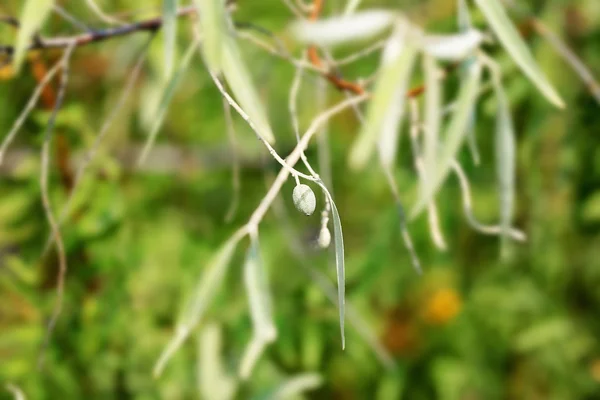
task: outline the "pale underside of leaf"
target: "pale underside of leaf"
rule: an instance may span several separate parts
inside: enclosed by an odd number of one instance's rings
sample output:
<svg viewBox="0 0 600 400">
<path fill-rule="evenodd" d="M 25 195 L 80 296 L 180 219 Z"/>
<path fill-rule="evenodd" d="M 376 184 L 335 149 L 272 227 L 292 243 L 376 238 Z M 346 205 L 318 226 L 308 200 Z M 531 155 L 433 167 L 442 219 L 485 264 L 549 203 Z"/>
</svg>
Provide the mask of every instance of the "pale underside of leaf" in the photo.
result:
<svg viewBox="0 0 600 400">
<path fill-rule="evenodd" d="M 260 136 L 271 144 L 275 142 L 275 138 L 271 129 L 265 108 L 257 92 L 251 76 L 246 67 L 246 64 L 241 55 L 235 39 L 228 36 L 222 45 L 222 72 L 227 82 L 237 101 L 256 127 Z"/>
<path fill-rule="evenodd" d="M 565 104 L 539 67 L 530 51 L 506 13 L 504 7 L 499 0 L 474 0 L 497 35 L 499 40 L 523 72 L 546 98 L 551 103 L 559 108 L 564 108 Z"/>
<path fill-rule="evenodd" d="M 168 79 L 172 74 L 175 55 L 175 49 L 177 26 L 177 10 L 178 0 L 163 0 L 163 25 L 162 29 L 163 33 L 164 49 L 164 55 L 165 75 Z"/>
<path fill-rule="evenodd" d="M 15 45 L 13 59 L 13 66 L 16 71 L 20 70 L 20 68 L 25 57 L 25 55 L 34 35 L 40 28 L 48 15 L 54 6 L 54 0 L 26 0 L 21 13 L 19 21 L 20 23 Z"/>
<path fill-rule="evenodd" d="M 506 246 L 508 242 L 511 227 L 514 204 L 515 182 L 515 145 L 514 128 L 511 116 L 509 104 L 503 87 L 499 77 L 494 79 L 495 87 L 495 91 L 498 103 L 498 108 L 497 112 L 495 145 L 496 153 L 496 164 L 499 187 L 500 211 L 500 223 L 502 239 L 502 254 L 505 254 Z"/>
<path fill-rule="evenodd" d="M 221 72 L 223 59 L 223 47 L 227 38 L 227 24 L 225 6 L 225 0 L 193 0 L 199 11 L 199 16 L 198 21 L 202 38 L 202 45 L 205 58 L 211 71 L 217 73 Z"/>
<path fill-rule="evenodd" d="M 403 114 L 392 108 L 399 105 L 404 109 L 404 101 L 398 101 L 400 95 L 404 95 L 405 88 L 408 86 L 413 65 L 417 55 L 417 48 L 404 42 L 404 34 L 392 35 L 384 50 L 382 66 L 369 106 L 366 120 L 350 151 L 349 162 L 350 167 L 354 169 L 361 169 L 367 164 L 385 127 L 387 135 L 398 133 L 394 126 L 384 126 L 391 121 L 398 125 Z M 392 59 L 388 53 L 398 51 L 398 55 Z M 395 152 L 395 149 L 389 149 L 385 151 Z M 389 162 L 389 152 L 385 157 Z"/>
<path fill-rule="evenodd" d="M 440 60 L 453 61 L 458 61 L 462 60 L 475 51 L 480 46 L 483 41 L 484 37 L 482 33 L 476 29 L 472 29 L 461 33 L 450 35 L 425 35 L 422 40 L 423 51 L 428 54 Z"/>
<path fill-rule="evenodd" d="M 438 157 L 437 165 L 434 177 L 430 181 L 427 186 L 428 190 L 421 193 L 419 198 L 411 213 L 411 218 L 414 218 L 422 212 L 429 203 L 440 187 L 448 175 L 453 160 L 455 159 L 467 133 L 469 120 L 472 108 L 477 98 L 479 87 L 482 67 L 479 63 L 474 63 L 470 68 L 469 75 L 462 85 L 452 118 L 445 135 L 442 149 Z"/>
<path fill-rule="evenodd" d="M 358 40 L 365 40 L 369 38 L 382 33 L 390 27 L 396 17 L 393 12 L 384 10 L 372 10 L 349 15 L 316 21 L 301 20 L 294 23 L 291 28 L 292 33 L 297 40 L 304 43 L 315 44 L 322 46 L 332 46 L 352 42 Z"/>
</svg>

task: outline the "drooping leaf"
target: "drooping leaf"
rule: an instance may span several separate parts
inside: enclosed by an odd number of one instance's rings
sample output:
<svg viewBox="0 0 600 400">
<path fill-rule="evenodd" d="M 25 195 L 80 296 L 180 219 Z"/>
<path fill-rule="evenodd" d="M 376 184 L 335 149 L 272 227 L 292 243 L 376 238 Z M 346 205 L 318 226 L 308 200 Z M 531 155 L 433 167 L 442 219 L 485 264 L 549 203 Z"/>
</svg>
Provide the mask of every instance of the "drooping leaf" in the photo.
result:
<svg viewBox="0 0 600 400">
<path fill-rule="evenodd" d="M 202 44 L 205 57 L 209 67 L 213 72 L 217 73 L 221 72 L 224 54 L 224 48 L 227 37 L 227 23 L 225 5 L 225 0 L 194 0 L 199 16 L 198 21 L 202 38 Z"/>
<path fill-rule="evenodd" d="M 265 269 L 260 255 L 260 251 L 258 241 L 253 239 L 246 258 L 244 269 L 244 280 L 249 302 L 250 311 L 252 319 L 255 335 L 259 336 L 270 342 L 274 340 L 277 334 L 272 315 L 272 303 Z"/>
<path fill-rule="evenodd" d="M 168 81 L 167 81 L 158 106 L 155 119 L 141 154 L 138 159 L 138 165 L 143 164 L 155 141 L 159 131 L 162 126 L 169 107 L 179 83 L 186 72 L 198 44 L 194 42 L 188 48 L 179 66 L 178 70 L 174 72 Z"/>
<path fill-rule="evenodd" d="M 202 394 L 202 398 L 226 400 L 233 399 L 237 388 L 237 383 L 234 377 L 226 373 L 226 369 L 222 354 L 223 340 L 223 335 L 221 327 L 215 323 L 211 323 L 202 329 L 199 339 L 198 379 L 200 392 Z"/>
<path fill-rule="evenodd" d="M 480 83 L 481 69 L 480 63 L 474 63 L 470 68 L 469 75 L 463 83 L 461 88 L 453 115 L 444 137 L 445 139 L 438 157 L 436 172 L 434 178 L 428 178 L 432 181 L 428 184 L 428 190 L 421 193 L 419 198 L 411 213 L 411 218 L 414 218 L 424 210 L 426 206 L 437 191 L 447 176 L 450 170 L 453 161 L 456 157 L 466 135 L 472 108 L 477 98 Z"/>
<path fill-rule="evenodd" d="M 32 42 L 32 39 L 34 35 L 40 28 L 54 5 L 54 0 L 26 0 L 23 7 L 19 20 L 20 24 L 15 46 L 14 48 L 13 63 L 15 71 L 19 71 L 28 48 Z"/>
<path fill-rule="evenodd" d="M 309 392 L 314 390 L 323 384 L 323 379 L 319 374 L 313 373 L 304 373 L 287 378 L 283 383 L 278 386 L 274 392 L 267 397 L 267 400 L 291 399 L 296 398 L 305 392 Z"/>
<path fill-rule="evenodd" d="M 422 40 L 423 51 L 428 54 L 440 60 L 455 61 L 462 60 L 477 49 L 483 41 L 484 37 L 482 33 L 476 29 L 472 29 L 462 33 L 450 35 L 425 35 Z"/>
<path fill-rule="evenodd" d="M 506 254 L 506 247 L 510 232 L 514 205 L 515 181 L 515 145 L 514 128 L 510 111 L 508 100 L 501 82 L 499 78 L 494 79 L 495 90 L 498 106 L 496 117 L 496 131 L 495 140 L 496 164 L 499 187 L 500 205 L 500 223 L 502 238 L 502 254 Z"/>
<path fill-rule="evenodd" d="M 262 137 L 271 144 L 275 142 L 275 138 L 273 134 L 268 120 L 267 113 L 258 94 L 251 76 L 247 70 L 245 62 L 242 57 L 236 41 L 232 38 L 227 38 L 223 44 L 222 53 L 222 64 L 223 74 L 237 101 L 256 127 Z"/>
<path fill-rule="evenodd" d="M 273 342 L 277 336 L 277 331 L 273 320 L 272 311 L 272 302 L 265 269 L 261 258 L 259 245 L 257 237 L 252 237 L 251 244 L 246 257 L 244 268 L 244 281 L 248 298 L 250 311 L 253 327 L 253 337 L 246 349 L 240 365 L 240 375 L 245 379 L 249 377 L 254 366 L 264 351 L 268 343 Z"/>
<path fill-rule="evenodd" d="M 424 177 L 421 190 L 426 193 L 431 191 L 431 182 L 434 178 L 436 169 L 439 144 L 439 133 L 442 120 L 442 87 L 440 79 L 440 71 L 436 61 L 432 56 L 424 55 L 425 89 L 424 143 L 423 147 L 424 169 Z"/>
<path fill-rule="evenodd" d="M 302 20 L 294 23 L 291 28 L 293 36 L 302 43 L 315 44 L 322 46 L 330 46 L 342 44 L 359 40 L 365 40 L 381 33 L 391 27 L 396 17 L 393 12 L 384 10 L 372 10 L 349 15 L 316 21 Z"/>
<path fill-rule="evenodd" d="M 361 169 L 367 164 L 384 129 L 387 135 L 396 134 L 397 129 L 390 125 L 384 126 L 392 122 L 397 126 L 402 116 L 401 112 L 394 110 L 394 106 L 398 106 L 398 100 L 408 86 L 413 65 L 417 55 L 417 48 L 406 41 L 405 29 L 399 27 L 389 40 L 383 52 L 382 59 L 382 66 L 369 105 L 366 120 L 350 151 L 349 164 L 353 169 Z M 387 163 L 392 159 L 396 148 L 386 150 L 385 158 Z M 404 102 L 400 101 L 402 108 Z M 391 141 L 388 137 L 384 140 Z"/>
<path fill-rule="evenodd" d="M 345 281 L 344 250 L 342 229 L 341 222 L 337 208 L 331 197 L 329 197 L 333 219 L 332 220 L 334 228 L 335 251 L 336 257 L 336 268 L 338 292 L 339 321 L 342 340 L 342 348 L 345 349 L 345 331 L 344 327 L 345 315 Z"/>
<path fill-rule="evenodd" d="M 560 96 L 549 82 L 544 74 L 539 67 L 530 51 L 506 13 L 504 7 L 499 0 L 475 0 L 475 2 L 482 12 L 505 48 L 523 72 L 546 98 L 551 103 L 559 108 L 564 108 L 564 103 Z"/>
<path fill-rule="evenodd" d="M 165 348 L 154 368 L 153 372 L 154 376 L 159 376 L 167 363 L 174 353 L 178 350 L 194 328 L 201 320 L 224 280 L 225 274 L 240 238 L 239 236 L 234 236 L 225 243 L 221 247 L 209 261 L 206 266 L 200 279 L 182 311 L 174 336 Z"/>
<path fill-rule="evenodd" d="M 175 54 L 175 47 L 177 27 L 177 18 L 176 11 L 177 13 L 178 0 L 163 0 L 163 26 L 162 26 L 164 46 L 164 54 L 165 76 L 167 79 L 172 76 Z"/>
<path fill-rule="evenodd" d="M 346 5 L 345 9 L 344 10 L 344 15 L 349 15 L 353 14 L 360 5 L 360 3 L 363 1 L 361 0 L 349 0 Z"/>
<path fill-rule="evenodd" d="M 457 9 L 457 16 L 459 31 L 464 32 L 470 30 L 472 26 L 471 18 L 468 6 L 466 0 L 458 0 Z"/>
<path fill-rule="evenodd" d="M 331 207 L 332 219 L 334 230 L 334 238 L 336 265 L 336 269 L 338 292 L 339 321 L 342 341 L 342 348 L 345 349 L 345 270 L 344 249 L 342 228 L 339 213 L 331 195 L 325 186 L 322 181 L 315 182 L 324 189 Z"/>
</svg>

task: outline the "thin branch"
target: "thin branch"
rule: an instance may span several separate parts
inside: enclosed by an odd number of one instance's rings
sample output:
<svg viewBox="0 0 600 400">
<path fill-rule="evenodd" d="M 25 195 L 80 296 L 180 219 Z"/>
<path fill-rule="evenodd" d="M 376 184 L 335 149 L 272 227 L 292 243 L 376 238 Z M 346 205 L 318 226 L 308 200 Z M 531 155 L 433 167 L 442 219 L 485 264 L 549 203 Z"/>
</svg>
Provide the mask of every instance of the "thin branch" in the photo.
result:
<svg viewBox="0 0 600 400">
<path fill-rule="evenodd" d="M 53 213 L 49 197 L 48 180 L 50 157 L 50 144 L 53 137 L 54 127 L 58 113 L 64 101 L 69 75 L 69 65 L 72 53 L 75 47 L 74 43 L 67 48 L 61 60 L 62 72 L 61 81 L 57 96 L 56 103 L 49 119 L 44 136 L 44 140 L 41 153 L 41 165 L 40 182 L 42 202 L 48 222 L 51 228 L 57 248 L 59 267 L 57 286 L 57 297 L 54 309 L 50 320 L 48 324 L 46 333 L 38 361 L 39 368 L 43 365 L 43 359 L 44 351 L 48 344 L 52 333 L 62 309 L 64 294 L 65 277 L 67 272 L 67 264 L 65 248 L 61 234 L 59 225 Z"/>
<path fill-rule="evenodd" d="M 163 23 L 162 17 L 155 17 L 150 19 L 113 28 L 99 30 L 71 36 L 46 38 L 39 38 L 39 40 L 35 40 L 29 48 L 31 50 L 66 48 L 72 46 L 79 47 L 127 35 L 138 32 L 153 32 L 161 28 Z M 196 6 L 189 6 L 179 9 L 176 15 L 179 17 L 191 15 L 196 13 Z M 11 46 L 0 46 L 0 51 L 10 55 L 14 54 L 14 48 Z"/>
<path fill-rule="evenodd" d="M 46 74 L 40 82 L 34 91 L 27 104 L 11 128 L 9 132 L 5 137 L 0 148 L 0 164 L 2 164 L 6 150 L 14 140 L 18 132 L 24 123 L 29 114 L 36 105 L 45 88 L 58 72 L 64 61 L 59 60 Z"/>
</svg>

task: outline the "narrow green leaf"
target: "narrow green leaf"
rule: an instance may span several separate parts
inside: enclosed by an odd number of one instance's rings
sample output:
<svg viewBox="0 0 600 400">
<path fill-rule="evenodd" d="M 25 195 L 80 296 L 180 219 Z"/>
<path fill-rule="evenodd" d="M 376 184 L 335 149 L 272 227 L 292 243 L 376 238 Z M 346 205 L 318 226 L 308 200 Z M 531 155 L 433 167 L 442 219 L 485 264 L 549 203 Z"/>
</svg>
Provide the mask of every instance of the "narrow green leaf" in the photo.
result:
<svg viewBox="0 0 600 400">
<path fill-rule="evenodd" d="M 360 5 L 360 3 L 363 1 L 361 0 L 348 0 L 348 1 L 344 10 L 344 15 L 352 15 Z"/>
<path fill-rule="evenodd" d="M 239 239 L 235 237 L 230 239 L 221 246 L 215 255 L 211 258 L 203 272 L 202 276 L 199 280 L 191 298 L 184 310 L 182 319 L 180 324 L 191 329 L 196 326 L 203 316 L 223 281 L 228 267 L 237 245 Z"/>
<path fill-rule="evenodd" d="M 351 15 L 345 15 L 316 21 L 302 20 L 296 22 L 291 26 L 292 34 L 298 40 L 304 43 L 330 47 L 360 40 L 363 41 L 382 33 L 393 25 L 396 16 L 393 12 L 386 10 L 370 10 Z"/>
<path fill-rule="evenodd" d="M 193 55 L 196 49 L 197 43 L 193 42 L 188 48 L 182 60 L 178 69 L 170 78 L 167 82 L 156 112 L 156 117 L 141 154 L 138 159 L 138 165 L 141 165 L 145 160 L 155 141 L 159 131 L 162 126 L 168 109 L 179 83 L 187 70 Z"/>
<path fill-rule="evenodd" d="M 350 152 L 349 164 L 352 169 L 361 169 L 367 164 L 374 150 L 385 124 L 390 122 L 385 118 L 393 113 L 394 106 L 399 106 L 396 103 L 398 91 L 404 91 L 409 82 L 413 65 L 417 55 L 417 48 L 405 42 L 405 34 L 403 29 L 398 29 L 389 40 L 383 53 L 381 71 L 377 80 L 369 106 L 366 119 L 358 136 L 354 143 Z M 398 123 L 401 114 L 393 115 Z"/>
<path fill-rule="evenodd" d="M 222 61 L 223 74 L 236 99 L 257 128 L 261 136 L 271 144 L 275 142 L 275 139 L 271 129 L 265 109 L 255 87 L 251 76 L 246 68 L 246 64 L 241 55 L 235 39 L 231 38 L 227 38 L 222 45 L 223 56 Z"/>
<path fill-rule="evenodd" d="M 301 395 L 305 392 L 313 391 L 323 384 L 323 379 L 320 374 L 312 373 L 303 373 L 288 378 L 276 388 L 276 390 L 265 399 L 270 400 L 274 400 L 289 399 L 302 398 Z"/>
<path fill-rule="evenodd" d="M 501 250 L 501 254 L 506 255 L 506 247 L 510 234 L 514 204 L 515 184 L 515 145 L 514 128 L 510 111 L 509 103 L 500 79 L 494 79 L 495 89 L 498 105 L 496 124 L 495 146 L 496 154 L 496 164 L 499 187 L 500 207 L 500 224 L 502 239 Z"/>
<path fill-rule="evenodd" d="M 26 0 L 24 4 L 20 18 L 20 25 L 16 41 L 13 62 L 14 70 L 19 71 L 28 48 L 30 46 L 33 36 L 41 27 L 44 21 L 54 6 L 54 0 Z"/>
<path fill-rule="evenodd" d="M 245 379 L 249 377 L 256 363 L 263 353 L 267 345 L 276 339 L 277 333 L 272 314 L 272 302 L 265 269 L 260 254 L 259 242 L 257 236 L 251 235 L 251 243 L 247 253 L 244 269 L 244 281 L 249 303 L 250 312 L 253 326 L 253 337 L 245 351 L 240 364 L 240 376 Z"/>
<path fill-rule="evenodd" d="M 342 341 L 342 349 L 345 349 L 345 330 L 344 326 L 345 316 L 345 281 L 344 250 L 342 229 L 341 222 L 337 208 L 331 197 L 329 195 L 329 199 L 331 206 L 332 216 L 332 220 L 334 228 L 335 251 L 336 259 L 336 270 L 338 291 L 339 322 Z"/>
<path fill-rule="evenodd" d="M 474 0 L 497 35 L 500 41 L 511 56 L 524 73 L 545 97 L 550 102 L 558 108 L 564 108 L 564 103 L 559 95 L 548 81 L 546 77 L 537 64 L 532 54 L 509 18 L 503 6 L 499 0 Z"/>
<path fill-rule="evenodd" d="M 457 17 L 459 30 L 463 32 L 469 30 L 472 26 L 470 12 L 466 0 L 458 0 L 457 9 Z"/>
<path fill-rule="evenodd" d="M 234 398 L 235 393 L 237 389 L 237 382 L 235 378 L 226 373 L 226 366 L 223 360 L 222 352 L 223 344 L 223 335 L 221 327 L 214 323 L 210 323 L 201 331 L 199 339 L 198 376 L 199 389 L 203 399 L 221 399 L 225 400 Z"/>
<path fill-rule="evenodd" d="M 259 244 L 257 239 L 253 239 L 247 254 L 244 269 L 244 280 L 249 302 L 250 311 L 255 335 L 264 339 L 268 342 L 273 341 L 277 334 L 272 315 L 272 302 L 265 269 L 260 254 Z"/>
<path fill-rule="evenodd" d="M 153 375 L 159 377 L 166 364 L 187 338 L 193 329 L 201 320 L 224 280 L 225 274 L 240 238 L 239 236 L 234 236 L 225 243 L 209 261 L 194 291 L 187 302 L 181 314 L 177 328 L 174 335 L 162 353 L 154 368 Z"/>
<path fill-rule="evenodd" d="M 177 26 L 177 12 L 178 0 L 163 0 L 163 25 L 162 29 L 163 33 L 164 51 L 165 77 L 170 78 L 173 72 L 173 66 L 175 55 L 175 50 Z"/>
<path fill-rule="evenodd" d="M 406 86 L 397 88 L 383 121 L 381 132 L 377 141 L 379 157 L 383 168 L 393 168 L 398 150 L 399 140 L 406 109 L 406 104 L 405 100 L 406 94 Z"/>
<path fill-rule="evenodd" d="M 221 72 L 223 59 L 223 50 L 227 37 L 227 23 L 225 5 L 225 0 L 193 0 L 199 11 L 199 16 L 198 21 L 202 38 L 202 44 L 205 57 L 209 67 L 212 71 L 217 73 Z"/>
<path fill-rule="evenodd" d="M 482 69 L 480 63 L 474 63 L 470 68 L 469 75 L 462 84 L 452 119 L 445 135 L 445 140 L 441 152 L 438 157 L 436 172 L 433 179 L 428 177 L 431 181 L 428 185 L 429 190 L 421 194 L 419 199 L 411 212 L 411 218 L 414 218 L 424 210 L 426 206 L 437 191 L 449 173 L 453 160 L 455 159 L 467 133 L 469 120 L 473 106 L 477 98 L 480 83 L 481 71 Z"/>
<path fill-rule="evenodd" d="M 345 349 L 345 272 L 344 249 L 342 228 L 339 213 L 331 195 L 322 181 L 318 181 L 315 183 L 319 184 L 326 194 L 331 207 L 332 219 L 334 230 L 335 253 L 336 263 L 336 269 L 338 292 L 339 321 L 342 341 L 342 349 Z"/>
<path fill-rule="evenodd" d="M 440 70 L 436 61 L 432 56 L 424 55 L 425 90 L 424 143 L 423 147 L 424 157 L 424 178 L 421 182 L 421 189 L 423 193 L 427 193 L 431 191 L 431 182 L 435 176 L 439 143 L 439 133 L 442 120 L 442 87 L 440 79 Z"/>
</svg>

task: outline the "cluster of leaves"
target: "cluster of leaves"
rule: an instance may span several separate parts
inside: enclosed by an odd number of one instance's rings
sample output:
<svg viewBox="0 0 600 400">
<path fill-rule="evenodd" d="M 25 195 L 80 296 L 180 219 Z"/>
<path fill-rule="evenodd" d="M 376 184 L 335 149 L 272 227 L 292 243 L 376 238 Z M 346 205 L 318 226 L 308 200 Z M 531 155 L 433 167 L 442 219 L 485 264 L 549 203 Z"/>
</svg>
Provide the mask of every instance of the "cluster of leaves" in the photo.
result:
<svg viewBox="0 0 600 400">
<path fill-rule="evenodd" d="M 548 119 L 548 109 L 531 88 L 511 69 L 517 64 L 545 96 L 557 105 L 561 103 L 534 60 L 541 60 L 545 70 L 556 71 L 562 61 L 547 55 L 531 56 L 498 2 L 475 2 L 507 51 L 485 56 L 478 52 L 485 34 L 470 28 L 460 35 L 428 36 L 398 15 L 389 12 L 367 13 L 293 27 L 297 39 L 329 46 L 359 35 L 393 33 L 386 39 L 380 64 L 373 55 L 343 71 L 350 76 L 378 69 L 363 128 L 351 147 L 343 133 L 358 125 L 351 113 L 330 126 L 333 179 L 338 207 L 329 193 L 321 205 L 332 215 L 337 271 L 327 270 L 328 252 L 315 251 L 313 232 L 319 224 L 285 212 L 291 204 L 292 184 L 282 185 L 287 204 L 272 204 L 277 220 L 262 221 L 259 248 L 257 226 L 243 222 L 263 200 L 263 176 L 282 164 L 259 162 L 261 148 L 241 120 L 233 122 L 240 133 L 236 156 L 247 164 L 242 177 L 243 201 L 230 226 L 222 223 L 228 207 L 228 162 L 219 157 L 226 127 L 218 95 L 204 66 L 192 62 L 198 44 L 176 26 L 176 2 L 164 1 L 165 33 L 150 45 L 143 83 L 133 87 L 134 95 L 122 103 L 102 148 L 79 186 L 63 233 L 70 267 L 66 305 L 50 346 L 44 371 L 35 371 L 33 361 L 46 329 L 57 266 L 52 256 L 38 258 L 46 245 L 47 225 L 38 187 L 39 159 L 33 151 L 15 159 L 7 153 L 2 203 L 1 271 L 3 328 L 0 378 L 21 387 L 31 398 L 117 396 L 182 398 L 200 392 L 203 398 L 286 397 L 307 389 L 323 396 L 373 394 L 385 400 L 402 396 L 456 398 L 472 395 L 485 398 L 551 396 L 558 398 L 589 395 L 598 389 L 598 325 L 593 316 L 598 307 L 597 218 L 594 213 L 595 155 L 588 136 L 563 146 L 568 128 L 598 125 L 592 111 L 583 124 L 574 113 Z M 415 200 L 414 217 L 429 205 L 460 156 L 459 149 L 470 132 L 486 131 L 493 112 L 497 119 L 497 139 L 479 135 L 482 165 L 469 174 L 479 185 L 473 196 L 481 219 L 496 218 L 490 149 L 496 150 L 500 185 L 500 234 L 511 237 L 513 197 L 517 196 L 517 220 L 530 236 L 525 248 L 510 247 L 508 266 L 493 261 L 494 243 L 462 227 L 454 200 L 465 188 L 447 185 L 438 223 L 452 232 L 448 254 L 429 252 L 428 227 L 416 222 L 411 229 L 414 245 L 428 267 L 421 279 L 409 268 L 411 254 L 397 244 L 406 239 L 387 194 L 386 182 L 373 167 L 356 173 L 345 168 L 349 147 L 351 167 L 365 167 L 377 149 L 385 172 L 397 183 L 404 199 Z M 224 8 L 215 7 L 192 25 L 203 41 L 203 55 L 216 82 L 224 79 L 255 131 L 267 145 L 278 139 L 278 150 L 296 146 L 287 110 L 281 110 L 294 69 L 256 50 L 242 49 L 229 34 Z M 113 66 L 100 72 L 109 89 L 75 76 L 70 98 L 58 116 L 56 154 L 61 165 L 61 141 L 74 150 L 90 148 L 103 118 L 96 110 L 110 110 L 116 102 L 113 86 L 135 61 L 131 47 L 140 44 L 134 38 L 82 53 L 75 66 L 110 61 Z M 422 78 L 425 85 L 423 135 L 411 143 L 423 148 L 423 168 L 412 171 L 413 155 L 398 153 L 406 90 Z M 347 258 L 349 346 L 341 353 L 333 302 L 343 306 L 344 293 L 335 289 L 326 275 L 338 275 L 338 288 L 344 288 L 340 219 L 344 226 Z M 446 82 L 446 92 L 458 94 L 445 135 L 441 135 L 444 96 L 436 56 L 461 62 L 459 80 Z M 19 108 L 26 75 L 2 86 L 3 131 L 7 131 Z M 313 103 L 322 86 L 313 79 L 299 92 L 301 125 L 323 110 Z M 15 150 L 39 145 L 48 112 L 35 111 Z M 139 170 L 129 173 L 130 157 L 120 152 L 149 131 Z M 60 171 L 49 192 L 53 204 L 65 204 L 69 196 L 68 172 Z M 274 26 L 290 19 L 241 6 L 238 17 Z M 152 367 L 171 336 L 175 344 L 165 350 L 169 363 L 159 380 L 152 380 Z M 563 77 L 567 104 L 584 97 L 575 76 Z M 168 155 L 188 153 L 203 160 L 196 171 Z M 488 67 L 495 97 L 486 97 L 480 84 L 482 66 Z M 236 246 L 246 235 L 251 240 L 244 260 Z M 423 52 L 423 78 L 413 72 L 418 52 Z M 514 189 L 516 171 L 524 171 L 522 194 Z M 270 83 L 255 88 L 261 66 Z M 302 159 L 308 169 L 316 156 L 310 148 Z M 516 152 L 513 124 L 519 133 L 523 153 Z M 207 10 L 221 2 L 198 0 L 199 8 Z M 280 2 L 264 2 L 270 11 L 283 8 Z M 553 2 L 547 2 L 547 13 L 561 13 Z M 161 127 L 169 137 L 155 146 Z M 178 59 L 178 42 L 189 49 Z M 511 80 L 502 82 L 497 64 Z M 306 178 L 322 185 L 321 179 L 307 173 Z M 582 45 L 594 46 L 590 32 Z M 551 153 L 541 159 L 533 155 L 540 150 Z M 187 148 L 179 153 L 171 148 L 175 143 Z M 361 1 L 350 1 L 348 15 Z M 572 179 L 553 182 L 567 172 Z M 247 228 L 231 237 L 236 225 Z M 588 155 L 574 161 L 573 151 Z M 212 149 L 195 153 L 194 145 Z M 575 225 L 570 210 L 582 220 Z M 182 344 L 187 351 L 171 353 Z M 182 343 L 191 334 L 199 339 Z M 584 101 L 585 111 L 596 105 Z M 258 357 L 272 343 L 264 358 Z"/>
</svg>

